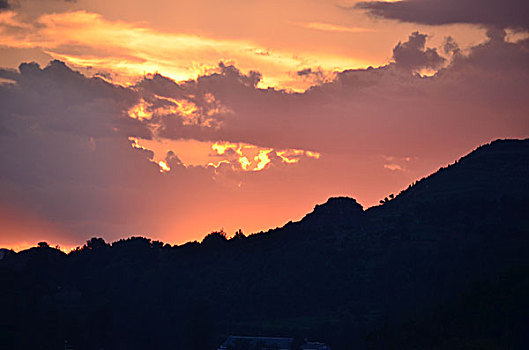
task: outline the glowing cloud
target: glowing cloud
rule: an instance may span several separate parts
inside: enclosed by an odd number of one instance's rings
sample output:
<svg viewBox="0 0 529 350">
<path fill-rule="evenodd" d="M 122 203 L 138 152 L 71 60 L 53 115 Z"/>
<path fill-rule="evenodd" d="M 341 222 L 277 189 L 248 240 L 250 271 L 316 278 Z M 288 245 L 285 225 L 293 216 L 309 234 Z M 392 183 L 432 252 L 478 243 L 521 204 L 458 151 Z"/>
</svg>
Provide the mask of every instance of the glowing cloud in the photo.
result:
<svg viewBox="0 0 529 350">
<path fill-rule="evenodd" d="M 227 150 L 233 150 L 237 152 L 237 154 L 242 155 L 239 144 L 226 142 L 223 143 L 219 142 L 215 142 L 211 147 L 213 150 L 217 152 L 217 154 L 221 155 L 225 154 Z"/>
<path fill-rule="evenodd" d="M 319 159 L 320 155 L 316 152 L 295 149 L 279 150 L 275 150 L 272 148 L 266 148 L 244 143 L 237 143 L 217 141 L 218 142 L 204 142 L 193 140 L 170 140 L 166 139 L 148 140 L 129 137 L 132 147 L 136 149 L 153 152 L 153 157 L 148 160 L 160 166 L 160 172 L 169 172 L 171 169 L 166 159 L 168 152 L 172 152 L 177 155 L 183 166 L 188 167 L 198 166 L 218 169 L 223 166 L 236 172 L 255 172 L 264 170 L 273 164 L 277 166 L 294 164 L 298 163 L 301 159 Z"/>
<path fill-rule="evenodd" d="M 165 161 L 160 161 L 156 163 L 158 164 L 160 168 L 160 172 L 167 172 L 171 170 L 170 168 Z"/>
<path fill-rule="evenodd" d="M 311 29 L 324 31 L 344 33 L 360 33 L 369 32 L 374 31 L 366 28 L 346 26 L 334 24 L 319 22 L 310 22 L 306 23 L 302 22 L 292 22 L 293 24 L 307 29 Z"/>
<path fill-rule="evenodd" d="M 311 151 L 307 151 L 296 149 L 292 149 L 290 150 L 284 150 L 278 151 L 277 150 L 276 155 L 281 158 L 282 162 L 289 164 L 291 164 L 299 162 L 301 156 L 305 156 L 310 158 L 319 159 L 320 157 L 320 153 Z"/>
<path fill-rule="evenodd" d="M 384 164 L 384 168 L 393 171 L 403 171 L 404 169 L 403 167 L 397 164 Z"/>
<path fill-rule="evenodd" d="M 253 145 L 241 143 L 219 142 L 215 142 L 211 147 L 212 150 L 216 152 L 219 156 L 223 155 L 230 156 L 228 151 L 232 151 L 232 157 L 235 157 L 237 162 L 243 171 L 259 171 L 265 169 L 266 166 L 272 162 L 268 155 L 274 149 L 265 149 Z M 219 163 L 211 163 L 209 164 L 217 168 Z M 233 162 L 227 161 L 229 165 Z"/>
<path fill-rule="evenodd" d="M 310 151 L 305 151 L 305 155 L 308 157 L 316 159 L 319 159 L 321 155 L 319 154 L 321 153 Z"/>
<path fill-rule="evenodd" d="M 274 51 L 248 40 L 218 39 L 195 35 L 158 31 L 140 23 L 107 20 L 102 15 L 84 11 L 44 14 L 31 23 L 24 22 L 11 11 L 0 14 L 0 45 L 12 48 L 38 48 L 54 58 L 85 69 L 87 73 L 109 72 L 115 82 L 132 83 L 139 77 L 148 73 L 160 72 L 178 81 L 192 79 L 216 69 L 220 60 L 235 62 L 244 71 L 257 70 L 264 74 L 259 87 L 277 87 L 303 89 L 309 86 L 307 82 L 296 78 L 292 73 L 312 64 L 316 64 L 329 71 L 351 67 L 367 66 L 367 63 L 345 56 L 306 52 L 290 52 L 283 50 Z M 333 30 L 354 30 L 346 27 L 335 27 L 319 24 L 310 24 L 318 29 Z"/>
<path fill-rule="evenodd" d="M 140 121 L 151 120 L 155 117 L 160 117 L 173 116 L 181 119 L 182 125 L 186 126 L 195 125 L 199 125 L 207 127 L 218 127 L 220 123 L 211 117 L 218 113 L 227 113 L 227 109 L 217 103 L 215 106 L 204 111 L 200 110 L 196 104 L 187 99 L 176 99 L 168 97 L 164 97 L 155 95 L 156 102 L 148 102 L 141 98 L 138 103 L 129 109 L 127 113 L 129 117 Z M 214 99 L 212 103 L 216 102 Z"/>
<path fill-rule="evenodd" d="M 147 149 L 140 145 L 139 144 L 138 139 L 133 137 L 128 137 L 129 141 L 131 141 L 131 144 L 132 148 L 143 150 L 145 150 Z"/>
<path fill-rule="evenodd" d="M 278 156 L 282 159 L 282 161 L 289 164 L 296 163 L 299 161 L 299 158 L 295 157 L 303 154 L 303 150 L 284 150 L 282 151 L 277 151 L 276 154 Z"/>
<path fill-rule="evenodd" d="M 302 157 L 319 159 L 320 154 L 316 152 L 296 149 L 276 150 L 272 148 L 263 148 L 253 145 L 242 143 L 216 142 L 210 147 L 220 156 L 224 155 L 228 157 L 231 150 L 231 157 L 235 159 L 240 166 L 240 170 L 247 171 L 261 171 L 271 164 L 294 164 L 299 162 Z M 218 167 L 221 163 L 210 163 L 211 166 Z M 233 163 L 227 160 L 223 160 L 224 163 L 233 165 Z"/>
<path fill-rule="evenodd" d="M 128 110 L 128 116 L 131 118 L 136 119 L 141 121 L 145 120 L 149 120 L 152 119 L 152 115 L 153 114 L 148 111 L 149 106 L 147 102 L 144 101 L 146 100 L 141 99 L 137 104 Z"/>
<path fill-rule="evenodd" d="M 255 171 L 259 171 L 265 168 L 271 161 L 268 155 L 272 150 L 260 150 L 258 155 L 254 158 L 257 162 L 258 159 L 258 162 L 256 166 L 253 170 Z"/>
</svg>

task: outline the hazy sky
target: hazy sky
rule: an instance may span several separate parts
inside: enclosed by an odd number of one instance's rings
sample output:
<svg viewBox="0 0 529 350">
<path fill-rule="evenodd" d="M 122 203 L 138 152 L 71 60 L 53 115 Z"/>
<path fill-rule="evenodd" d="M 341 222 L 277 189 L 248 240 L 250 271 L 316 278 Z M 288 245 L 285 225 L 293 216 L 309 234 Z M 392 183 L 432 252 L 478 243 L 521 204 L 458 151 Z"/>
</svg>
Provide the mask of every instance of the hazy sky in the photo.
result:
<svg viewBox="0 0 529 350">
<path fill-rule="evenodd" d="M 497 138 L 529 137 L 529 5 L 523 0 L 415 0 L 376 2 L 304 0 L 282 1 L 201 1 L 0 0 L 0 194 L 0 246 L 22 248 L 41 240 L 67 247 L 78 245 L 94 235 L 110 240 L 133 235 L 143 235 L 175 244 L 199 239 L 212 230 L 256 232 L 297 220 L 331 195 L 352 195 L 366 208 L 484 143 Z"/>
</svg>

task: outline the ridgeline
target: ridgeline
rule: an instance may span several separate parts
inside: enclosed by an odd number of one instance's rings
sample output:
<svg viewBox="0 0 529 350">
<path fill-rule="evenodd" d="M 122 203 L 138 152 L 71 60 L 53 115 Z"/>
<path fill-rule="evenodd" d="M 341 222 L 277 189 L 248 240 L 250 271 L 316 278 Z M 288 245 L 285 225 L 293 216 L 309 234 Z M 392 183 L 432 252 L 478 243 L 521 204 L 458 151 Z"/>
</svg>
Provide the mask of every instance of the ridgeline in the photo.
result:
<svg viewBox="0 0 529 350">
<path fill-rule="evenodd" d="M 223 232 L 210 233 L 203 241 L 173 246 L 139 236 L 109 244 L 95 237 L 81 248 L 66 254 L 45 244 L 17 253 L 4 250 L 0 251 L 0 348 L 13 349 L 142 349 L 214 349 L 229 335 L 281 336 L 294 338 L 298 344 L 305 338 L 327 342 L 333 349 L 522 349 L 529 341 L 529 140 L 499 140 L 481 147 L 453 164 L 415 183 L 395 197 L 378 206 L 365 210 L 352 198 L 331 198 L 301 220 L 270 231 L 245 236 L 240 232 L 229 240 Z"/>
</svg>

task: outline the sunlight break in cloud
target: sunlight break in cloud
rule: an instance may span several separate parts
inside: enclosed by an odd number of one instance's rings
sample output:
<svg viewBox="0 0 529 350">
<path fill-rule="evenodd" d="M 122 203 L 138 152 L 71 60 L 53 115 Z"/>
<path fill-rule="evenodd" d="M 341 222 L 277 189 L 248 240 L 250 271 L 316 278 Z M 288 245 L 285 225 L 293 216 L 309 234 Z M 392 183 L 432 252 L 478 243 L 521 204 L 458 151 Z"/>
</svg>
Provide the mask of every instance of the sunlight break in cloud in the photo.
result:
<svg viewBox="0 0 529 350">
<path fill-rule="evenodd" d="M 173 116 L 182 120 L 182 125 L 187 126 L 198 125 L 206 127 L 215 127 L 218 123 L 215 119 L 211 118 L 212 115 L 220 113 L 227 113 L 230 111 L 216 102 L 212 95 L 210 104 L 215 102 L 216 106 L 205 111 L 201 111 L 197 105 L 188 99 L 176 99 L 168 97 L 164 97 L 155 95 L 156 100 L 164 102 L 162 105 L 156 106 L 153 103 L 140 99 L 138 103 L 129 109 L 127 113 L 130 118 L 139 120 L 141 122 L 145 120 L 152 120 L 153 117 L 158 117 Z"/>
<path fill-rule="evenodd" d="M 233 171 L 254 172 L 267 169 L 271 165 L 278 166 L 295 164 L 304 159 L 320 159 L 321 155 L 317 152 L 298 149 L 280 149 L 268 148 L 240 142 L 235 143 L 223 141 L 211 142 L 192 140 L 175 140 L 161 139 L 151 140 L 129 137 L 132 148 L 152 152 L 152 157 L 150 161 L 158 165 L 161 173 L 171 171 L 169 164 L 168 155 L 176 156 L 181 166 L 188 167 L 210 167 L 217 169 L 224 166 Z"/>
</svg>

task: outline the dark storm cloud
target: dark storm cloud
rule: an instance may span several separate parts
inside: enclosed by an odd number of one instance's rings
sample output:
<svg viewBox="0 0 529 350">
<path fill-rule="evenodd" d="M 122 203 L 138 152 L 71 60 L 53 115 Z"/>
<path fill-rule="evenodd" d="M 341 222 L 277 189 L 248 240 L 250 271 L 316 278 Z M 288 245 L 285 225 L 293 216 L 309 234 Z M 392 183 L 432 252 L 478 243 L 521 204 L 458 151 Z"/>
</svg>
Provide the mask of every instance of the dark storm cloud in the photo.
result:
<svg viewBox="0 0 529 350">
<path fill-rule="evenodd" d="M 392 2 L 378 1 L 362 2 L 358 3 L 354 8 L 366 10 L 374 16 L 408 22 L 432 25 L 439 25 L 459 23 L 465 23 L 489 26 L 496 26 L 502 28 L 529 29 L 529 1 L 523 0 L 408 0 Z"/>
</svg>

